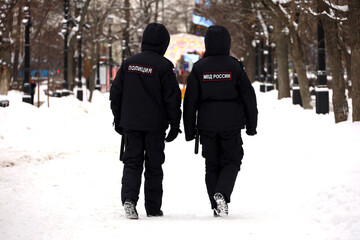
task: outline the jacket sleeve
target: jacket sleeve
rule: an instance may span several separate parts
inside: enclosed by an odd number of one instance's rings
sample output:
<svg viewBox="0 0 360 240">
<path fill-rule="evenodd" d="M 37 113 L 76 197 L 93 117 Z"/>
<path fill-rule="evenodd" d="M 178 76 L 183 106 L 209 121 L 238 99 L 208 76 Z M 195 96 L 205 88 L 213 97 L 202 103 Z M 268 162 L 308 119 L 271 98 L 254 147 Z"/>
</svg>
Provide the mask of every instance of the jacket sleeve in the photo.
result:
<svg viewBox="0 0 360 240">
<path fill-rule="evenodd" d="M 256 134 L 257 122 L 258 114 L 256 97 L 254 89 L 245 71 L 242 66 L 242 64 L 241 64 L 240 78 L 238 86 L 238 92 L 239 90 L 241 100 L 244 106 L 245 114 L 245 119 L 246 129 L 249 133 Z"/>
<path fill-rule="evenodd" d="M 121 108 L 123 89 L 124 73 L 123 68 L 123 64 L 120 69 L 118 71 L 114 80 L 113 84 L 111 85 L 110 92 L 110 106 L 115 120 L 116 118 L 118 122 L 119 122 L 121 118 Z"/>
<path fill-rule="evenodd" d="M 172 63 L 162 78 L 162 82 L 163 100 L 164 102 L 167 115 L 168 123 L 173 127 L 180 127 L 181 113 L 181 92 L 175 75 L 173 71 L 173 68 Z"/>
<path fill-rule="evenodd" d="M 200 100 L 200 86 L 198 79 L 196 78 L 196 74 L 194 68 L 193 69 L 189 76 L 187 80 L 187 86 L 185 94 L 184 103 L 184 111 L 183 118 L 185 134 L 186 141 L 190 141 L 194 139 L 195 138 L 196 130 L 196 118 Z"/>
</svg>

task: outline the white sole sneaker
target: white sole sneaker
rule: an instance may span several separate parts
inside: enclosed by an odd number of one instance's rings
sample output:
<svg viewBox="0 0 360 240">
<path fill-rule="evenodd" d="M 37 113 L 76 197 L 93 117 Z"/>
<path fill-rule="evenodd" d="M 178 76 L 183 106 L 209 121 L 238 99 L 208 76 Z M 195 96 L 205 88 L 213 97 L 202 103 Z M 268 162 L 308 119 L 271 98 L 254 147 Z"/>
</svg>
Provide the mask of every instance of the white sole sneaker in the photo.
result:
<svg viewBox="0 0 360 240">
<path fill-rule="evenodd" d="M 223 217 L 227 217 L 228 215 L 228 206 L 223 195 L 220 193 L 215 193 L 214 196 L 214 200 L 216 201 L 217 205 L 217 209 L 215 209 L 218 216 Z"/>
<path fill-rule="evenodd" d="M 126 218 L 131 219 L 139 219 L 138 214 L 136 210 L 135 205 L 133 202 L 129 201 L 125 201 L 124 206 L 125 214 Z"/>
</svg>

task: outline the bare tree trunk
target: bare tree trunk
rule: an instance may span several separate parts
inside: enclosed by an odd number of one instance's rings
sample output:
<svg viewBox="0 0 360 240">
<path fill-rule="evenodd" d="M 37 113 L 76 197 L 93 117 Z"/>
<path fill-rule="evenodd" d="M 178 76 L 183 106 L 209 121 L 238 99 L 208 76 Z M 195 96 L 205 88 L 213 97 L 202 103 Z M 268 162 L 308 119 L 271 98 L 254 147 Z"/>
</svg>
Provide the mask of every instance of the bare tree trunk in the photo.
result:
<svg viewBox="0 0 360 240">
<path fill-rule="evenodd" d="M 72 90 L 75 86 L 75 82 L 74 77 L 75 79 L 75 72 L 76 70 L 74 62 L 75 61 L 74 57 L 76 45 L 76 37 L 77 33 L 73 34 L 69 40 L 68 49 L 68 84 L 69 90 Z M 81 21 L 76 24 L 79 24 L 79 31 L 82 31 L 85 20 L 85 16 L 86 16 L 90 1 L 91 0 L 86 0 L 81 12 L 80 20 Z"/>
<path fill-rule="evenodd" d="M 330 20 L 323 21 L 324 27 L 326 46 L 326 50 L 328 54 L 329 60 L 329 65 L 331 70 L 332 76 L 332 85 L 333 95 L 332 99 L 333 103 L 333 109 L 336 123 L 346 121 L 348 117 L 348 105 L 345 93 L 345 82 L 342 65 L 339 61 L 341 58 L 341 51 L 339 47 L 338 39 L 336 33 L 336 23 L 325 23 Z"/>
<path fill-rule="evenodd" d="M 7 95 L 9 90 L 9 86 L 10 70 L 7 66 L 1 66 L 0 69 L 0 95 Z"/>
<path fill-rule="evenodd" d="M 286 98 L 290 98 L 291 97 L 290 90 L 290 82 L 288 68 L 289 70 L 288 59 L 288 48 L 286 39 L 283 33 L 282 34 L 282 29 L 281 25 L 278 21 L 275 25 L 275 33 L 274 35 L 276 43 L 276 53 L 277 59 L 278 73 L 278 77 L 277 81 L 278 85 L 278 99 Z"/>
<path fill-rule="evenodd" d="M 74 85 L 75 80 L 74 79 L 75 75 L 75 70 L 74 65 L 75 67 L 74 59 L 76 38 L 74 35 L 70 40 L 68 46 L 68 84 L 69 90 L 73 91 L 71 90 L 74 88 L 75 84 Z"/>
<path fill-rule="evenodd" d="M 154 22 L 158 22 L 158 12 L 159 6 L 158 8 L 159 2 L 159 0 L 156 0 L 155 11 Z M 163 19 L 162 20 L 163 22 Z"/>
<path fill-rule="evenodd" d="M 123 56 L 124 59 L 132 55 L 129 48 L 127 47 L 130 41 L 129 31 L 128 31 L 130 24 L 130 4 L 129 0 L 125 0 L 124 2 L 125 8 L 125 15 L 126 25 L 126 29 L 123 35 L 125 42 L 126 50 L 124 51 L 123 52 L 125 56 Z M 148 16 L 147 14 L 144 15 Z M 146 3 L 145 4 L 146 6 Z M 149 22 L 149 19 L 148 20 Z"/>
<path fill-rule="evenodd" d="M 301 45 L 300 37 L 296 33 L 292 33 L 292 38 L 293 44 L 289 43 L 291 44 L 290 50 L 291 49 L 290 53 L 297 73 L 300 88 L 300 92 L 302 101 L 302 105 L 304 109 L 312 109 L 312 107 L 310 103 L 311 101 L 311 97 L 309 89 L 309 83 L 307 78 L 305 64 L 303 59 L 303 55 Z"/>
<path fill-rule="evenodd" d="M 348 98 L 352 98 L 351 78 L 351 54 L 349 54 L 345 46 L 343 44 L 342 47 L 342 52 L 345 59 L 345 65 L 347 77 L 346 82 L 346 87 L 348 91 Z"/>
<path fill-rule="evenodd" d="M 360 8 L 360 0 L 348 0 L 349 8 L 349 21 L 351 32 L 350 36 L 351 46 L 351 60 L 352 94 L 352 106 L 353 114 L 352 112 L 353 121 L 360 121 L 360 40 L 359 42 L 360 36 L 360 28 L 359 30 L 360 22 L 360 14 L 359 16 Z"/>
<path fill-rule="evenodd" d="M 345 93 L 345 81 L 344 77 L 343 68 L 340 60 L 341 60 L 342 52 L 341 54 L 340 40 L 338 36 L 338 28 L 337 23 L 333 20 L 326 16 L 322 18 L 323 27 L 325 35 L 326 51 L 328 55 L 329 61 L 329 65 L 331 70 L 332 76 L 332 84 L 331 84 L 333 91 L 333 109 L 336 123 L 342 122 L 347 120 L 348 116 L 348 105 Z M 329 12 L 329 8 L 327 4 L 322 1 L 318 0 L 319 13 L 324 11 Z"/>
<path fill-rule="evenodd" d="M 250 40 L 250 45 L 246 45 L 248 46 L 248 54 L 246 58 L 245 59 L 244 63 L 247 74 L 249 78 L 252 83 L 255 81 L 255 49 L 252 45 Z"/>
<path fill-rule="evenodd" d="M 17 34 L 14 34 L 15 41 L 14 46 L 14 61 L 12 65 L 13 75 L 13 79 L 11 84 L 14 83 L 18 86 L 22 86 L 21 81 L 18 80 L 19 70 L 19 65 L 20 45 L 21 30 L 22 16 L 22 2 L 19 2 L 18 11 L 17 21 L 16 25 L 15 30 Z"/>
<path fill-rule="evenodd" d="M 92 102 L 93 93 L 95 85 L 95 78 L 97 71 L 97 67 L 96 69 L 98 58 L 98 51 L 99 45 L 98 47 L 98 42 L 92 42 L 90 51 L 91 51 L 91 65 L 89 81 L 89 92 L 90 90 L 89 102 Z"/>
<path fill-rule="evenodd" d="M 91 44 L 91 50 L 90 48 L 91 54 L 91 67 L 90 72 L 89 87 L 90 93 L 89 102 L 91 102 L 92 101 L 93 93 L 95 87 L 96 75 L 98 70 L 97 68 L 97 64 L 99 60 L 100 52 L 100 45 L 99 41 L 92 41 Z M 95 25 L 93 32 L 94 39 L 99 39 L 99 33 L 103 24 L 104 19 L 97 19 L 97 23 Z"/>
<path fill-rule="evenodd" d="M 301 44 L 301 40 L 299 34 L 295 28 L 293 22 L 289 21 L 288 17 L 280 7 L 278 3 L 274 3 L 273 1 L 269 0 L 262 0 L 263 4 L 270 10 L 273 12 L 275 18 L 283 24 L 287 26 L 289 30 L 288 46 L 290 47 L 290 54 L 295 67 L 297 73 L 302 101 L 302 107 L 305 109 L 312 109 L 311 102 L 311 97 L 309 87 L 309 83 L 307 78 L 305 65 L 303 55 Z"/>
<path fill-rule="evenodd" d="M 2 34 L 0 37 L 1 44 L 0 47 L 0 58 L 1 60 L 0 65 L 1 63 L 0 72 L 1 76 L 0 81 L 0 94 L 5 95 L 7 95 L 9 90 L 9 86 L 11 77 L 11 69 L 10 71 L 11 63 L 11 28 L 13 19 L 12 14 L 9 14 L 7 18 L 3 24 L 4 25 L 3 29 Z"/>
<path fill-rule="evenodd" d="M 339 26 L 338 31 L 340 32 L 339 36 L 340 40 L 340 45 L 342 53 L 342 59 L 344 59 L 343 68 L 344 68 L 346 72 L 345 87 L 348 91 L 347 94 L 347 98 L 350 99 L 352 98 L 351 79 L 351 53 L 349 45 L 350 45 L 349 36 L 349 30 L 348 26 L 349 21 L 346 21 L 346 23 Z M 342 5 L 343 5 L 347 4 L 347 0 L 339 0 L 341 1 L 336 1 L 335 4 Z"/>
<path fill-rule="evenodd" d="M 245 69 L 249 78 L 251 82 L 254 82 L 255 80 L 255 49 L 252 45 L 252 40 L 251 36 L 247 35 L 245 36 L 246 40 L 247 50 L 248 50 L 244 59 L 245 59 L 244 62 Z"/>
<path fill-rule="evenodd" d="M 352 49 L 352 59 L 351 63 L 352 73 L 352 108 L 353 112 L 352 117 L 353 117 L 353 121 L 360 121 L 360 43 L 357 43 Z"/>
<path fill-rule="evenodd" d="M 247 51 L 245 54 L 245 59 L 244 63 L 246 70 L 248 76 L 251 82 L 255 82 L 255 49 L 253 45 L 252 47 L 252 43 L 254 39 L 254 35 L 252 34 L 251 33 L 252 28 L 251 24 L 247 21 L 244 21 L 243 26 L 244 24 L 244 28 L 248 30 L 250 32 L 244 32 L 245 38 L 245 42 Z M 244 15 L 249 14 L 249 12 L 251 8 L 251 1 L 246 1 L 241 4 L 243 4 L 244 14 L 243 12 Z"/>
</svg>

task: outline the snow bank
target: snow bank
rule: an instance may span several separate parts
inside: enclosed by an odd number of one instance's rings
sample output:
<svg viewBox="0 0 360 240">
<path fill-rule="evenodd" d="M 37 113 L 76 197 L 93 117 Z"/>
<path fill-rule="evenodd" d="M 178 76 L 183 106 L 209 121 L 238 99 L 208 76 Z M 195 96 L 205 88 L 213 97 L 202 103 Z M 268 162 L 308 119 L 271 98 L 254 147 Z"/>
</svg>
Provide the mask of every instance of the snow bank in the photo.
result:
<svg viewBox="0 0 360 240">
<path fill-rule="evenodd" d="M 358 148 L 360 141 L 360 124 L 349 121 L 334 125 L 333 114 L 317 115 L 314 110 L 305 110 L 291 104 L 291 99 L 277 100 L 277 92 L 259 93 L 259 84 L 254 84 L 258 97 L 259 117 L 258 136 L 243 136 L 245 155 L 229 208 L 230 214 L 227 219 L 213 219 L 204 181 L 204 159 L 200 155 L 194 155 L 194 142 L 185 142 L 183 133 L 174 142 L 166 144 L 166 161 L 164 165 L 164 179 L 163 218 L 146 218 L 142 191 L 138 205 L 139 221 L 132 221 L 125 219 L 120 199 L 122 163 L 118 160 L 120 137 L 112 128 L 112 116 L 109 106 L 108 94 L 95 92 L 92 103 L 78 101 L 74 96 L 59 98 L 50 98 L 50 109 L 46 102 L 39 108 L 21 102 L 21 92 L 9 92 L 10 107 L 0 109 L 0 239 L 131 239 L 222 239 L 226 238 L 249 239 L 274 239 L 355 240 L 360 239 L 360 166 Z"/>
</svg>

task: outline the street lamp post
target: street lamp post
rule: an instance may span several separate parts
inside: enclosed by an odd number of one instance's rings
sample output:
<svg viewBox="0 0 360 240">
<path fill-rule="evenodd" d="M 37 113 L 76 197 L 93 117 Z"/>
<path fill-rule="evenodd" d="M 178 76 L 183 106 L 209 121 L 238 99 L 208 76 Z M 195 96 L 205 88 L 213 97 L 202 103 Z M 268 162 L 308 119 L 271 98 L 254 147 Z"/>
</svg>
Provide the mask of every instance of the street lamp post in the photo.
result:
<svg viewBox="0 0 360 240">
<path fill-rule="evenodd" d="M 101 91 L 100 76 L 100 49 L 99 51 L 100 46 L 100 42 L 99 38 L 96 42 L 96 51 L 97 57 L 96 55 L 97 60 L 96 67 L 96 77 L 95 86 L 95 90 Z M 95 7 L 97 15 L 96 20 L 98 23 L 100 20 L 100 14 L 98 2 L 99 1 L 95 1 Z M 99 27 L 96 27 L 96 36 L 99 37 Z"/>
<path fill-rule="evenodd" d="M 265 92 L 265 80 L 266 76 L 265 67 L 265 56 L 264 42 L 263 38 L 261 38 L 260 43 L 260 90 L 261 92 Z"/>
<path fill-rule="evenodd" d="M 113 19 L 110 15 L 108 18 L 109 24 L 108 37 L 109 35 L 109 75 L 110 85 L 112 85 L 113 81 L 113 76 L 112 71 L 113 67 L 112 50 L 112 32 L 111 27 L 113 23 Z"/>
<path fill-rule="evenodd" d="M 256 39 L 255 42 L 255 81 L 259 81 L 260 80 L 259 67 L 259 44 L 260 40 Z"/>
<path fill-rule="evenodd" d="M 320 114 L 320 113 L 324 114 L 329 113 L 329 92 L 327 86 L 326 61 L 325 63 L 325 46 L 324 31 L 321 20 L 320 18 L 318 21 L 318 29 L 317 27 L 318 35 L 318 67 L 316 87 L 316 113 Z"/>
<path fill-rule="evenodd" d="M 269 35 L 268 44 L 268 65 L 266 78 L 265 87 L 265 93 L 274 89 L 273 80 L 273 65 L 272 48 L 273 48 L 270 37 Z M 271 26 L 268 26 L 268 32 L 269 34 L 273 32 L 273 26 L 269 25 Z"/>
<path fill-rule="evenodd" d="M 295 68 L 294 67 L 293 73 L 293 77 L 292 94 L 292 101 L 294 105 L 301 105 L 302 107 L 302 101 L 300 91 L 300 87 L 299 85 L 297 73 Z"/>
<path fill-rule="evenodd" d="M 82 34 L 80 31 L 77 37 L 78 39 L 78 81 L 77 98 L 81 101 L 83 101 L 83 97 L 82 82 Z"/>
<path fill-rule="evenodd" d="M 266 92 L 270 91 L 274 89 L 273 82 L 272 69 L 273 71 L 272 60 L 272 49 L 271 42 L 268 47 L 268 64 L 266 80 L 265 87 L 265 92 Z"/>
<path fill-rule="evenodd" d="M 294 105 L 298 105 L 302 106 L 302 100 L 301 95 L 300 88 L 298 80 L 297 71 L 296 73 L 296 68 L 294 67 L 293 77 L 294 77 L 293 81 L 292 92 L 292 97 L 293 103 Z M 298 24 L 300 14 L 299 11 L 297 11 L 295 15 L 295 22 Z M 298 5 L 297 8 L 298 9 Z M 294 66 L 294 63 L 293 64 Z"/>
<path fill-rule="evenodd" d="M 78 19 L 78 28 L 79 30 L 77 35 L 78 43 L 78 83 L 77 88 L 78 86 L 77 93 L 77 98 L 81 101 L 83 101 L 82 79 L 82 30 L 82 26 L 80 26 L 81 22 L 81 17 L 82 9 L 84 5 L 84 1 L 82 0 L 77 0 L 76 2 L 76 6 L 78 13 L 77 17 Z"/>
<path fill-rule="evenodd" d="M 127 35 L 126 31 L 127 21 L 123 19 L 122 18 L 121 22 L 123 34 L 122 35 L 122 45 L 121 43 L 122 49 L 122 62 L 123 62 L 125 58 L 126 42 Z"/>
<path fill-rule="evenodd" d="M 64 16 L 63 27 L 62 32 L 64 36 L 64 77 L 62 86 L 63 88 L 62 92 L 62 96 L 67 96 L 69 95 L 68 86 L 68 39 L 69 33 L 68 29 L 69 19 L 69 0 L 64 0 Z"/>
<path fill-rule="evenodd" d="M 126 40 L 124 39 L 122 39 L 122 63 L 125 59 L 125 54 L 126 44 Z"/>
<path fill-rule="evenodd" d="M 24 93 L 21 101 L 32 104 L 31 96 L 30 75 L 30 28 L 32 24 L 31 20 L 30 11 L 30 0 L 25 0 L 24 14 L 25 16 L 23 22 L 25 25 L 25 61 L 24 74 L 23 89 Z"/>
<path fill-rule="evenodd" d="M 100 61 L 98 56 L 97 66 L 97 70 L 96 79 L 95 89 L 100 91 L 101 90 L 100 77 Z"/>
<path fill-rule="evenodd" d="M 141 42 L 142 38 L 143 30 L 142 28 L 138 28 L 137 31 L 138 41 L 139 47 L 138 45 L 139 51 L 140 53 L 141 51 Z"/>
</svg>

